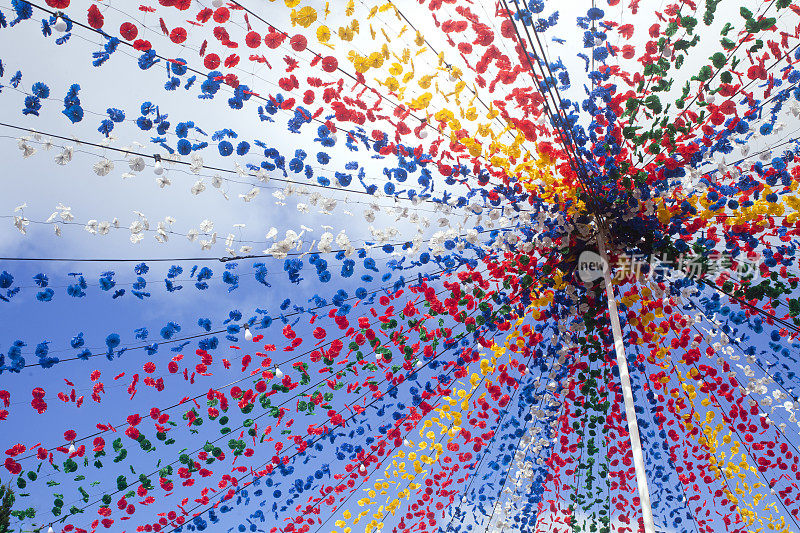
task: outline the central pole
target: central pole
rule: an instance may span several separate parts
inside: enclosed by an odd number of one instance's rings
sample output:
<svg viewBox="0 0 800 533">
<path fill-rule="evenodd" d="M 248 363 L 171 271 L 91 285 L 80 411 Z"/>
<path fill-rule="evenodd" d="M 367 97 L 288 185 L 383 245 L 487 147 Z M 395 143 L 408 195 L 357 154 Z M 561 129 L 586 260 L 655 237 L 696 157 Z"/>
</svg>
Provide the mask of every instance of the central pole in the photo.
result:
<svg viewBox="0 0 800 533">
<path fill-rule="evenodd" d="M 610 267 L 605 246 L 606 237 L 604 224 L 597 220 L 598 230 L 597 241 L 600 255 L 602 259 L 602 265 L 609 312 L 620 379 L 624 400 L 626 416 L 642 513 L 645 533 L 655 533 L 654 523 L 642 448 L 635 410 L 634 401 L 619 319 L 619 315 L 611 282 Z"/>
</svg>

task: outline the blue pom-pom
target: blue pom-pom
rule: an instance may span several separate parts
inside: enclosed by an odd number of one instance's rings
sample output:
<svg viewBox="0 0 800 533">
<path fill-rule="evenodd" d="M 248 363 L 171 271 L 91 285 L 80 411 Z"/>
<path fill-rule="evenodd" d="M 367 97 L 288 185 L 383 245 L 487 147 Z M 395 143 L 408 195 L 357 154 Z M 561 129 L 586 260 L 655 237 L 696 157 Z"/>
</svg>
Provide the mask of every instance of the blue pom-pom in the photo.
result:
<svg viewBox="0 0 800 533">
<path fill-rule="evenodd" d="M 45 84 L 41 82 L 36 82 L 38 83 L 33 84 L 32 89 L 33 94 L 38 97 L 42 99 L 47 99 L 50 95 L 50 91 L 49 87 Z"/>
<path fill-rule="evenodd" d="M 602 9 L 595 7 L 593 7 L 588 10 L 587 15 L 587 16 L 590 20 L 594 20 L 594 21 L 602 19 L 604 15 L 604 11 Z"/>
<path fill-rule="evenodd" d="M 225 157 L 230 156 L 233 152 L 233 145 L 228 141 L 226 140 L 219 143 L 218 148 L 220 155 L 225 156 Z"/>
</svg>

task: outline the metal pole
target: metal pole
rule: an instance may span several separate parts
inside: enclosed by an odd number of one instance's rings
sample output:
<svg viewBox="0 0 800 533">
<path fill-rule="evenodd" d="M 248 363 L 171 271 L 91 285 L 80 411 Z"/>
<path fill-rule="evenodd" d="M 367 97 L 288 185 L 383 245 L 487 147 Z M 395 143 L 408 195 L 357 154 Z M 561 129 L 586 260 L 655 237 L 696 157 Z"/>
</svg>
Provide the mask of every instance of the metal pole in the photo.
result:
<svg viewBox="0 0 800 533">
<path fill-rule="evenodd" d="M 603 262 L 603 272 L 609 312 L 620 379 L 624 399 L 626 416 L 642 513 L 645 533 L 655 533 L 654 523 L 642 448 L 634 404 L 632 390 L 617 307 L 611 282 L 610 267 L 605 246 L 605 228 L 603 223 L 598 219 L 598 228 L 597 241 L 600 255 Z"/>
</svg>

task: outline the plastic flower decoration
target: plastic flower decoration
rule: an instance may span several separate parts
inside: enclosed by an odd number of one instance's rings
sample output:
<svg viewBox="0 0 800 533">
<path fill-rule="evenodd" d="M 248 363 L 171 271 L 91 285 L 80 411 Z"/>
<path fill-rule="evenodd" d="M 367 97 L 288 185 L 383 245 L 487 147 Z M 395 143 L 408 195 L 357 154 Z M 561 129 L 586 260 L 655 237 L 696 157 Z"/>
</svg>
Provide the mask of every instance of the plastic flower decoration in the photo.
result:
<svg viewBox="0 0 800 533">
<path fill-rule="evenodd" d="M 473 532 L 800 531 L 799 339 L 800 333 L 800 140 L 800 9 L 788 0 L 739 2 L 550 2 L 539 0 L 380 2 L 274 2 L 165 0 L 134 6 L 82 0 L 15 0 L 0 9 L 0 81 L 5 145 L 14 158 L 1 255 L 0 418 L 5 454 L 0 480 L 16 487 L 10 523 L 19 530 L 66 531 Z"/>
</svg>

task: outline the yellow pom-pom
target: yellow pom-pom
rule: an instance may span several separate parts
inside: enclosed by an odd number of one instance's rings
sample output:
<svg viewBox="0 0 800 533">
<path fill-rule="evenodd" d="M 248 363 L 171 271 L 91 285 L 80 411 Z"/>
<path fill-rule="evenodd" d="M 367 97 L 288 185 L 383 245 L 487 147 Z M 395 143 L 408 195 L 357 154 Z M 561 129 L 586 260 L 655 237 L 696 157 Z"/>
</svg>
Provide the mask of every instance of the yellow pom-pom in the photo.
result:
<svg viewBox="0 0 800 533">
<path fill-rule="evenodd" d="M 330 40 L 331 34 L 330 30 L 326 25 L 322 25 L 317 28 L 316 33 L 318 41 L 322 43 L 326 43 Z"/>
<path fill-rule="evenodd" d="M 313 8 L 309 6 L 305 6 L 296 12 L 292 12 L 293 16 L 293 21 L 305 28 L 307 28 L 317 20 L 317 11 Z"/>
</svg>

